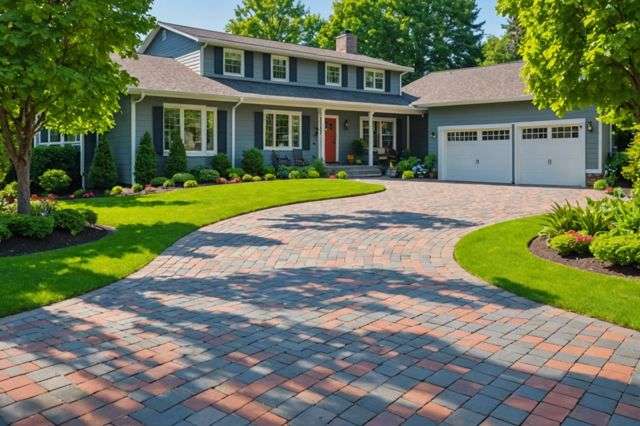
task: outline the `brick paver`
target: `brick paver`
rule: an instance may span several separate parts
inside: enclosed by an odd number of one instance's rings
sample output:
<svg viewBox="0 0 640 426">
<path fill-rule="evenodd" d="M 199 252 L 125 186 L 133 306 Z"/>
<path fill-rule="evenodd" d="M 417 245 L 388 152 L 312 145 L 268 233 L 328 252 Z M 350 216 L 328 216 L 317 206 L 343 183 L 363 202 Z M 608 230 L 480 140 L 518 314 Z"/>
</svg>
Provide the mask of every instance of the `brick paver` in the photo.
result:
<svg viewBox="0 0 640 426">
<path fill-rule="evenodd" d="M 88 295 L 0 320 L 0 422 L 27 424 L 231 424 L 366 424 L 377 425 L 450 423 L 455 424 L 640 424 L 640 334 L 622 327 L 527 301 L 468 276 L 452 259 L 454 245 L 465 232 L 489 223 L 546 210 L 553 201 L 580 200 L 595 193 L 581 190 L 436 183 L 385 181 L 389 191 L 370 196 L 281 207 L 224 221 L 191 234 L 135 275 Z"/>
</svg>

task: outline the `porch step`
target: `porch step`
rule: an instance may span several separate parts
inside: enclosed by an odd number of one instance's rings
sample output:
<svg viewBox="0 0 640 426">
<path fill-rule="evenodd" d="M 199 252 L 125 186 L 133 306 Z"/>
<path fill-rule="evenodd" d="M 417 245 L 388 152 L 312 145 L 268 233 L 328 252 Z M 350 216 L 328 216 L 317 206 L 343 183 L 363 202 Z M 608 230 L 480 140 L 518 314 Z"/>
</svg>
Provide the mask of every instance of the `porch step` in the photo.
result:
<svg viewBox="0 0 640 426">
<path fill-rule="evenodd" d="M 327 170 L 330 174 L 334 174 L 341 170 L 345 170 L 350 178 L 361 178 L 378 177 L 382 176 L 382 171 L 378 166 L 356 165 L 352 166 L 346 165 L 327 165 Z"/>
</svg>

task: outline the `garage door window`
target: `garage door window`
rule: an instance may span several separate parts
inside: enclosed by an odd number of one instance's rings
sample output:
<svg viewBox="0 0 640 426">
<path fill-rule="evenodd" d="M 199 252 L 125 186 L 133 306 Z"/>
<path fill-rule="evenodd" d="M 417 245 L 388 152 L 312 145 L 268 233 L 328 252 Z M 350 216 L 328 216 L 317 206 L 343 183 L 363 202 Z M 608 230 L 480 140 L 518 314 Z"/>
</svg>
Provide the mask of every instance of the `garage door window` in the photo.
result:
<svg viewBox="0 0 640 426">
<path fill-rule="evenodd" d="M 452 131 L 447 133 L 447 140 L 450 142 L 461 142 L 478 141 L 478 135 L 477 131 Z"/>
<path fill-rule="evenodd" d="M 579 126 L 564 126 L 560 127 L 552 127 L 551 134 L 552 132 L 552 139 L 577 139 L 579 136 Z"/>
<path fill-rule="evenodd" d="M 510 130 L 504 129 L 502 130 L 486 130 L 482 131 L 482 140 L 485 141 L 510 140 Z"/>
<path fill-rule="evenodd" d="M 548 128 L 544 127 L 538 128 L 526 128 L 522 129 L 522 140 L 544 139 L 548 139 Z"/>
</svg>

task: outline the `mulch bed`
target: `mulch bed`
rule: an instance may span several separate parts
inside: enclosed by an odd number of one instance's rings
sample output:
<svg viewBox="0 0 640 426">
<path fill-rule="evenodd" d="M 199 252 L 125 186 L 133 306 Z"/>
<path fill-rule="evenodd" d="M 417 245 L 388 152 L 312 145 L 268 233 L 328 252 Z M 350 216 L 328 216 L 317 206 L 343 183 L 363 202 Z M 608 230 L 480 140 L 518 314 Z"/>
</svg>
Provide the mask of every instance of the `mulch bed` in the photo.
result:
<svg viewBox="0 0 640 426">
<path fill-rule="evenodd" d="M 610 263 L 601 261 L 592 257 L 585 257 L 573 256 L 563 257 L 548 247 L 546 238 L 542 237 L 537 237 L 530 243 L 529 248 L 533 254 L 541 258 L 569 266 L 579 269 L 610 275 L 632 278 L 640 277 L 640 269 L 630 266 L 621 266 L 611 265 Z"/>
<path fill-rule="evenodd" d="M 89 227 L 78 235 L 74 236 L 65 231 L 57 230 L 47 238 L 42 240 L 31 239 L 22 237 L 14 237 L 0 244 L 0 257 L 8 257 L 29 254 L 79 245 L 99 240 L 112 233 L 114 229 L 98 226 Z"/>
</svg>

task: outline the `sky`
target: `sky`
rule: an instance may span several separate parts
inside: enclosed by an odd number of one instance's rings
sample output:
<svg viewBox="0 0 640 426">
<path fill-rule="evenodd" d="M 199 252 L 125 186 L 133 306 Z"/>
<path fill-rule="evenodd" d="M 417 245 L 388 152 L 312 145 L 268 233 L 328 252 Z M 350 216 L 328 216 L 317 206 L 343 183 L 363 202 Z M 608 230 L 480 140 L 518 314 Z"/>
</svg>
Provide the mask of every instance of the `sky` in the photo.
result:
<svg viewBox="0 0 640 426">
<path fill-rule="evenodd" d="M 242 1 L 240 0 L 155 0 L 152 13 L 159 20 L 190 26 L 216 30 L 224 30 L 224 26 L 233 15 L 234 7 Z M 477 0 L 480 11 L 479 21 L 485 21 L 484 31 L 486 35 L 499 35 L 503 33 L 501 25 L 505 22 L 503 18 L 498 16 L 495 10 L 496 0 Z M 324 17 L 329 17 L 333 0 L 303 0 L 303 3 L 307 4 L 312 12 L 320 14 Z"/>
</svg>

